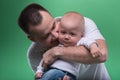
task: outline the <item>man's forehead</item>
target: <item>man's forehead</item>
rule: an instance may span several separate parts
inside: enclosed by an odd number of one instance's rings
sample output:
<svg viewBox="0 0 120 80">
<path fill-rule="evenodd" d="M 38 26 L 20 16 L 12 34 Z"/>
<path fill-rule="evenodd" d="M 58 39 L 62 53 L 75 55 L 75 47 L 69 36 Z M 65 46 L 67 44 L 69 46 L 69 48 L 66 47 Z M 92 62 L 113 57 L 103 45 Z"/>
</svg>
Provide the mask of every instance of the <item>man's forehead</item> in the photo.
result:
<svg viewBox="0 0 120 80">
<path fill-rule="evenodd" d="M 54 28 L 55 22 L 56 21 L 51 21 L 51 23 L 46 23 L 47 25 L 42 26 L 41 30 L 40 28 L 41 33 L 45 36 L 49 34 L 50 34 L 50 31 L 51 33 L 53 26 Z"/>
</svg>

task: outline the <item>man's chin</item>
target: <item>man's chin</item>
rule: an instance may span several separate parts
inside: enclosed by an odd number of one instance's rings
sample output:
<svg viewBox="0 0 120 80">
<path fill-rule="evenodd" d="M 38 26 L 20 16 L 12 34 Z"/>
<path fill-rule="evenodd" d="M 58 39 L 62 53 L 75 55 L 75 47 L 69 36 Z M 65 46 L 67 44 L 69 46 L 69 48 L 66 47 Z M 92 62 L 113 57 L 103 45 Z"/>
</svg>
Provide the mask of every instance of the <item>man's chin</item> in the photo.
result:
<svg viewBox="0 0 120 80">
<path fill-rule="evenodd" d="M 59 43 L 58 41 L 53 41 L 55 42 L 51 42 L 51 47 L 57 46 Z"/>
</svg>

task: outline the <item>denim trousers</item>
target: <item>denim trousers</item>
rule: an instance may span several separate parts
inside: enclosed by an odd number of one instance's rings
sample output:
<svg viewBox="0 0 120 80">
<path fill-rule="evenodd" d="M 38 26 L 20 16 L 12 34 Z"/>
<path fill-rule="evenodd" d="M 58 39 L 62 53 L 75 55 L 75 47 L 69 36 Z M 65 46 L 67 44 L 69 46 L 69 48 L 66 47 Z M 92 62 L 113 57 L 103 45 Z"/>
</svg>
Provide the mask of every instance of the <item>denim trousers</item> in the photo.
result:
<svg viewBox="0 0 120 80">
<path fill-rule="evenodd" d="M 70 77 L 70 79 L 68 80 L 76 80 L 76 77 L 73 75 L 65 71 L 64 71 L 57 69 L 50 69 L 44 73 L 40 79 L 36 79 L 39 80 L 59 80 L 59 78 L 64 79 L 62 78 L 66 75 Z"/>
</svg>

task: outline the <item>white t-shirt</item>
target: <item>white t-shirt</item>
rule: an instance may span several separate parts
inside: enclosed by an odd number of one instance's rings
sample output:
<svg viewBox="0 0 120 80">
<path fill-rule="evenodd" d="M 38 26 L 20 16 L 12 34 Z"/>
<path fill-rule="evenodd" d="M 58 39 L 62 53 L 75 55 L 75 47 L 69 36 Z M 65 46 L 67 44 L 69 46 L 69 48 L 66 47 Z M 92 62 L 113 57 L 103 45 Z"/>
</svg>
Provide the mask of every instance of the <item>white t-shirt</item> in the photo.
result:
<svg viewBox="0 0 120 80">
<path fill-rule="evenodd" d="M 68 72 L 74 75 L 74 77 L 75 75 L 77 79 L 78 78 L 79 70 L 78 72 L 79 67 L 79 63 L 69 61 L 61 60 L 57 60 L 52 64 L 51 63 L 50 67 L 60 69 L 60 70 Z M 43 72 L 44 68 L 42 66 L 43 61 L 42 59 L 38 67 L 37 68 L 36 74 L 38 72 Z M 59 44 L 58 47 L 63 47 L 63 45 Z"/>
<path fill-rule="evenodd" d="M 78 70 L 79 72 L 79 80 L 110 80 L 110 78 L 108 74 L 104 63 L 99 63 L 97 64 L 79 64 Z M 41 47 L 43 46 L 40 45 L 40 43 L 35 43 L 33 42 L 28 50 L 28 56 L 27 54 L 28 58 L 28 61 L 33 71 L 36 72 L 37 68 L 38 64 L 39 65 L 41 58 L 42 54 L 43 54 L 45 49 Z M 85 39 L 86 37 L 94 40 L 95 38 L 95 40 L 98 39 L 104 39 L 103 37 L 96 26 L 94 22 L 90 19 L 85 17 L 84 20 L 85 18 L 85 31 L 84 35 Z"/>
</svg>

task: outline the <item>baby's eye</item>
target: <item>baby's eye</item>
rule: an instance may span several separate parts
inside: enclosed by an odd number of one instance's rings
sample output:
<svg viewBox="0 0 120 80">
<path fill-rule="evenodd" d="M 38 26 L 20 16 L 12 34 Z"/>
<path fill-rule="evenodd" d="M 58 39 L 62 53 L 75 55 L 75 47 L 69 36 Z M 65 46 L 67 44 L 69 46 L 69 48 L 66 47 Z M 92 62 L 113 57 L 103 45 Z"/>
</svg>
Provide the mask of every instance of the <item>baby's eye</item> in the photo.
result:
<svg viewBox="0 0 120 80">
<path fill-rule="evenodd" d="M 59 32 L 62 34 L 66 34 L 66 32 L 64 31 Z"/>
<path fill-rule="evenodd" d="M 75 33 L 70 33 L 71 36 L 75 36 Z"/>
</svg>

